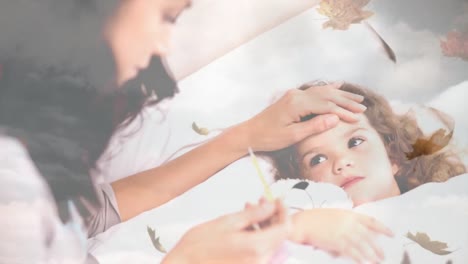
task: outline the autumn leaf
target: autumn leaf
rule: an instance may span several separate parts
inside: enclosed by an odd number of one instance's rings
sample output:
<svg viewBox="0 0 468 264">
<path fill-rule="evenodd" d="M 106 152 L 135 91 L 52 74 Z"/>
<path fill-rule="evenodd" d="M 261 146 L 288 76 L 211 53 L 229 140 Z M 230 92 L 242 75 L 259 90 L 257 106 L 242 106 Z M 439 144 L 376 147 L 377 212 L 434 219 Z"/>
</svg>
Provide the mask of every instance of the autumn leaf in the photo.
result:
<svg viewBox="0 0 468 264">
<path fill-rule="evenodd" d="M 408 238 L 418 244 L 425 249 L 432 252 L 433 253 L 439 255 L 446 255 L 452 253 L 452 251 L 448 251 L 447 248 L 447 244 L 439 241 L 432 241 L 426 233 L 422 233 L 418 232 L 414 235 L 410 232 L 408 232 L 406 236 Z"/>
<path fill-rule="evenodd" d="M 323 24 L 323 28 L 331 28 L 337 30 L 347 30 L 351 24 L 357 24 L 373 15 L 373 12 L 369 11 L 363 10 L 363 7 L 367 5 L 371 0 L 322 0 L 316 11 L 321 14 L 328 17 L 330 19 Z"/>
<path fill-rule="evenodd" d="M 363 22 L 363 23 L 374 35 L 378 40 L 386 55 L 389 59 L 395 63 L 396 63 L 397 59 L 394 51 L 393 50 L 374 28 L 368 23 L 367 22 Z"/>
<path fill-rule="evenodd" d="M 192 129 L 197 133 L 201 135 L 205 135 L 205 136 L 209 134 L 210 132 L 210 130 L 206 128 L 202 128 L 198 126 L 194 121 L 192 124 Z"/>
<path fill-rule="evenodd" d="M 457 57 L 462 59 L 466 61 L 468 61 L 468 33 L 463 33 L 456 31 L 451 31 L 446 35 L 446 39 L 445 40 L 441 40 L 440 47 L 441 45 L 442 52 L 445 56 L 450 57 Z"/>
<path fill-rule="evenodd" d="M 156 237 L 156 235 L 155 230 L 147 226 L 147 231 L 151 241 L 156 250 L 157 250 L 162 253 L 167 253 L 166 249 L 161 245 L 160 241 L 160 237 Z"/>
<path fill-rule="evenodd" d="M 446 129 L 439 129 L 428 139 L 419 138 L 413 145 L 413 151 L 407 154 L 407 158 L 410 160 L 419 156 L 425 155 L 429 155 L 433 154 L 447 146 L 451 139 L 453 135 L 453 131 L 452 131 L 446 135 Z"/>
</svg>

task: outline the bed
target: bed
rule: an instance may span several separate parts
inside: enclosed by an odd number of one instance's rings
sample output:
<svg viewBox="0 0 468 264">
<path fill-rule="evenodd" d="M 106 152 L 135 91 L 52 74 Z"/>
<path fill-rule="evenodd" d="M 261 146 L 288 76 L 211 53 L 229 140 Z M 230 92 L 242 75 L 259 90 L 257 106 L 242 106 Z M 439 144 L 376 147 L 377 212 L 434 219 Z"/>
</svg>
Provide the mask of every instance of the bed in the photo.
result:
<svg viewBox="0 0 468 264">
<path fill-rule="evenodd" d="M 409 82 L 404 76 L 413 76 L 422 69 L 418 65 L 422 58 L 412 57 L 395 66 L 378 56 L 372 45 L 360 42 L 361 47 L 352 52 L 345 49 L 352 40 L 369 38 L 365 32 L 357 27 L 339 37 L 334 33 L 323 33 L 324 38 L 316 39 L 314 34 L 301 34 L 307 30 L 316 34 L 321 28 L 321 22 L 314 22 L 313 10 L 304 13 L 232 51 L 179 82 L 181 92 L 174 101 L 165 102 L 157 107 L 150 107 L 126 129 L 113 137 L 108 153 L 100 162 L 102 174 L 96 176 L 98 180 L 111 182 L 132 174 L 161 164 L 167 160 L 181 154 L 190 148 L 177 152 L 181 147 L 206 140 L 206 136 L 199 135 L 192 130 L 192 122 L 211 129 L 223 128 L 244 120 L 259 112 L 271 102 L 272 98 L 283 92 L 285 88 L 291 88 L 315 78 L 344 79 L 371 87 L 375 84 L 386 84 L 380 92 L 386 95 L 393 95 L 391 103 L 396 111 L 403 112 L 414 108 L 426 133 L 442 125 L 412 100 L 396 100 L 407 92 L 414 98 L 419 96 L 424 99 L 425 104 L 444 112 L 453 118 L 455 126 L 453 144 L 460 149 L 461 158 L 468 164 L 468 126 L 466 98 L 468 98 L 468 80 L 463 81 L 436 89 L 405 91 L 403 85 Z M 327 201 L 323 206 L 346 208 L 376 217 L 396 233 L 395 239 L 379 239 L 384 249 L 387 263 L 458 263 L 465 264 L 468 256 L 468 177 L 465 173 L 443 183 L 432 183 L 421 186 L 403 195 L 353 208 L 349 199 L 333 187 L 311 184 L 307 191 L 319 201 Z M 232 164 L 202 184 L 158 208 L 148 211 L 89 240 L 91 253 L 102 263 L 157 263 L 165 256 L 162 251 L 171 249 L 182 235 L 192 226 L 221 215 L 241 210 L 246 202 L 255 202 L 262 194 L 263 188 L 249 159 L 245 158 Z M 323 251 L 308 247 L 288 243 L 289 256 L 288 263 L 350 263 L 348 259 L 335 258 Z M 430 43 L 425 32 L 412 32 L 401 25 L 389 29 L 387 36 L 395 30 L 401 37 L 417 35 L 426 43 Z M 408 87 L 423 86 L 448 73 L 441 71 L 439 77 L 432 75 L 426 83 L 423 77 L 413 81 Z M 272 175 L 267 173 L 272 186 L 280 195 L 294 183 L 273 183 Z M 435 62 L 444 61 L 436 56 L 423 56 L 424 62 L 437 68 L 446 67 L 444 63 L 433 65 L 432 58 Z M 305 207 L 311 207 L 303 193 L 290 201 Z M 263 159 L 260 164 L 263 172 L 270 172 L 271 166 Z M 436 253 L 421 246 L 421 240 L 435 246 Z M 300 52 L 287 41 L 298 37 Z M 151 230 L 162 248 L 157 249 L 151 239 Z M 347 70 L 356 62 L 357 58 L 362 58 L 364 63 L 354 66 L 352 72 Z M 407 45 L 399 51 L 408 53 L 415 52 Z M 376 65 L 371 70 L 367 65 Z M 284 69 L 289 69 L 288 74 L 284 74 Z"/>
<path fill-rule="evenodd" d="M 397 235 L 394 239 L 382 239 L 378 241 L 383 245 L 387 263 L 402 263 L 403 258 L 409 258 L 412 263 L 446 263 L 450 260 L 454 263 L 464 263 L 468 257 L 468 191 L 468 174 L 463 174 L 443 183 L 428 183 L 400 196 L 363 205 L 353 208 L 350 200 L 333 186 L 323 186 L 323 184 L 310 184 L 307 190 L 314 198 L 314 205 L 345 208 L 373 216 L 389 226 Z M 90 251 L 103 263 L 154 263 L 165 255 L 156 249 L 147 228 L 155 231 L 154 238 L 159 237 L 159 242 L 165 250 L 170 250 L 186 230 L 199 223 L 224 214 L 241 210 L 246 201 L 255 202 L 262 194 L 262 184 L 255 174 L 255 170 L 249 158 L 243 158 L 229 166 L 202 184 L 162 206 L 144 213 L 90 240 Z M 186 127 L 184 134 L 172 134 L 171 112 L 162 107 L 147 110 L 145 120 L 153 120 L 154 122 L 145 122 L 140 130 L 125 142 L 116 143 L 115 152 L 107 164 L 107 173 L 103 177 L 115 176 L 106 180 L 115 180 L 119 177 L 112 171 L 118 171 L 121 177 L 162 163 L 180 145 L 206 140 Z M 467 90 L 468 83 L 463 83 L 448 90 L 433 100 L 428 104 L 450 113 L 455 119 L 455 141 L 460 149 L 466 149 L 466 121 L 459 109 L 452 104 Z M 323 251 L 290 243 L 288 246 L 291 256 L 288 263 L 309 263 L 313 260 L 319 263 L 349 263 L 347 259 L 335 258 Z M 277 196 L 282 196 L 295 182 L 273 183 L 272 174 L 266 173 Z M 310 200 L 303 194 L 295 194 L 300 198 L 291 198 L 293 194 L 289 193 L 289 198 L 295 207 L 311 207 Z M 421 106 L 417 106 L 420 120 L 424 120 L 428 132 L 436 126 L 428 121 L 427 111 L 421 111 Z M 435 253 L 415 242 L 421 240 L 436 243 Z M 396 111 L 405 111 L 414 106 L 397 102 L 391 102 Z M 260 165 L 264 172 L 271 172 L 271 165 L 265 160 L 261 160 Z M 159 138 L 149 137 L 155 129 L 162 130 L 165 137 Z M 170 145 L 178 136 L 185 140 L 178 145 Z M 161 151 L 148 153 L 152 149 L 163 149 Z M 444 109 L 444 105 L 450 106 Z"/>
</svg>

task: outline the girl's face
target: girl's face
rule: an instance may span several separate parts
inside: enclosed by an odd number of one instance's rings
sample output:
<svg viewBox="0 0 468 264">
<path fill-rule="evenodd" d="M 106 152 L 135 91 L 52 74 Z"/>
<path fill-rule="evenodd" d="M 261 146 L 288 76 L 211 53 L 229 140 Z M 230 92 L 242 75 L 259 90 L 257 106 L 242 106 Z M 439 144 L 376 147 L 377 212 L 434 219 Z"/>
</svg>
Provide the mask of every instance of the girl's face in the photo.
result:
<svg viewBox="0 0 468 264">
<path fill-rule="evenodd" d="M 117 77 L 117 84 L 121 85 L 126 81 L 136 76 L 138 71 L 147 67 L 153 55 L 163 56 L 167 53 L 168 49 L 170 33 L 180 13 L 191 4 L 191 0 L 122 0 L 113 17 L 110 19 L 105 29 L 105 36 L 113 53 L 116 65 Z"/>
<path fill-rule="evenodd" d="M 375 129 L 371 126 L 367 118 L 364 114 L 360 114 L 360 120 L 356 123 L 347 123 L 342 121 L 334 128 L 320 134 L 311 136 L 302 141 L 297 145 L 297 149 L 302 169 L 302 177 L 319 182 L 326 182 L 334 184 L 344 189 L 353 201 L 356 206 L 360 204 L 399 195 L 400 191 L 394 177 L 399 167 L 391 163 L 382 139 Z"/>
</svg>

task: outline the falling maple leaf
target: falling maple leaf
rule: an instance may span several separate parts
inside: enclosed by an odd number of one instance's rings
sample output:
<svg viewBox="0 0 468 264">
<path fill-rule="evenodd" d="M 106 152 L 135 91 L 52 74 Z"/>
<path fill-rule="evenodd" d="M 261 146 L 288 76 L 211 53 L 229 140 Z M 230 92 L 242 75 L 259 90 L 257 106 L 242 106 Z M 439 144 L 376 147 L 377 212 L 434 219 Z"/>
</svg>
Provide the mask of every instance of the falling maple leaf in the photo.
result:
<svg viewBox="0 0 468 264">
<path fill-rule="evenodd" d="M 200 127 L 194 122 L 192 124 L 192 129 L 197 133 L 201 135 L 208 135 L 210 132 L 210 130 L 206 128 Z"/>
<path fill-rule="evenodd" d="M 396 56 L 393 50 L 374 28 L 371 25 L 364 21 L 373 15 L 373 12 L 363 10 L 363 7 L 367 5 L 371 0 L 322 0 L 317 10 L 317 12 L 329 18 L 322 26 L 325 28 L 331 28 L 337 30 L 347 30 L 351 24 L 356 24 L 363 23 L 377 39 L 380 43 L 388 58 L 396 64 Z"/>
<path fill-rule="evenodd" d="M 160 242 L 160 237 L 156 237 L 156 233 L 154 229 L 153 229 L 148 226 L 147 227 L 147 231 L 151 241 L 156 250 L 157 250 L 162 253 L 167 253 L 166 249 L 164 248 Z"/>
<path fill-rule="evenodd" d="M 378 40 L 380 42 L 381 46 L 383 49 L 388 58 L 395 63 L 397 61 L 395 53 L 393 50 L 374 28 L 368 23 L 364 21 L 363 23 L 374 35 Z"/>
<path fill-rule="evenodd" d="M 413 145 L 413 151 L 407 154 L 407 158 L 410 160 L 423 155 L 429 155 L 433 154 L 447 146 L 451 139 L 453 135 L 453 130 L 446 135 L 446 129 L 439 129 L 428 139 L 421 138 L 416 141 Z"/>
<path fill-rule="evenodd" d="M 369 11 L 364 11 L 362 7 L 366 6 L 371 0 L 322 0 L 317 10 L 321 14 L 328 17 L 330 19 L 324 23 L 322 28 L 326 28 L 330 27 L 337 30 L 347 30 L 351 24 L 357 24 L 373 15 L 373 12 Z"/>
<path fill-rule="evenodd" d="M 435 254 L 440 255 L 446 255 L 451 253 L 454 251 L 448 251 L 447 248 L 447 244 L 439 241 L 432 241 L 426 233 L 417 232 L 415 236 L 410 232 L 408 232 L 406 236 L 408 238 L 418 244 L 425 249 Z"/>
<path fill-rule="evenodd" d="M 468 61 L 468 33 L 463 33 L 456 31 L 451 31 L 446 35 L 446 39 L 445 40 L 441 40 L 440 44 L 442 51 L 443 54 L 448 57 L 457 57 L 462 59 Z"/>
</svg>

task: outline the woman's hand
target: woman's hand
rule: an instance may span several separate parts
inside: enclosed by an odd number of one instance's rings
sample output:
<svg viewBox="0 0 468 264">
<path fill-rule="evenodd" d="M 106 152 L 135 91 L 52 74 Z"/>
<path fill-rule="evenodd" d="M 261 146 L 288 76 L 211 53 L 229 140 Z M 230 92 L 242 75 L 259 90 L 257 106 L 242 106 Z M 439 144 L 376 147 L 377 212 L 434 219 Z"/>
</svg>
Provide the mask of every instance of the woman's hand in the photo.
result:
<svg viewBox="0 0 468 264">
<path fill-rule="evenodd" d="M 327 85 L 311 87 L 306 90 L 291 89 L 276 102 L 254 117 L 242 124 L 248 137 L 247 141 L 250 147 L 256 151 L 271 151 L 283 148 L 298 142 L 310 135 L 320 133 L 337 125 L 339 119 L 349 122 L 353 122 L 357 121 L 356 113 L 361 113 L 365 111 L 366 107 L 359 103 L 363 100 L 362 96 L 340 90 L 342 83 L 335 83 Z M 317 114 L 320 115 L 307 121 L 300 122 L 301 118 L 310 114 Z"/>
<path fill-rule="evenodd" d="M 262 202 L 258 205 L 254 205 L 246 206 L 245 210 L 241 212 L 224 216 L 197 226 L 187 232 L 179 242 L 163 261 L 164 264 L 205 263 L 203 264 L 216 263 L 257 264 L 270 263 L 273 256 L 280 246 L 287 238 L 289 231 L 289 225 L 288 218 L 285 207 L 278 201 L 274 202 Z M 256 230 L 252 228 L 253 225 L 265 223 L 268 222 L 267 226 L 263 225 L 261 230 Z"/>
<path fill-rule="evenodd" d="M 379 263 L 384 259 L 383 251 L 375 244 L 375 239 L 377 235 L 393 236 L 393 232 L 376 220 L 374 218 L 343 209 L 313 209 L 300 212 L 293 216 L 293 230 L 290 237 L 291 240 L 298 243 L 311 245 L 338 255 L 348 257 L 359 263 Z"/>
</svg>

